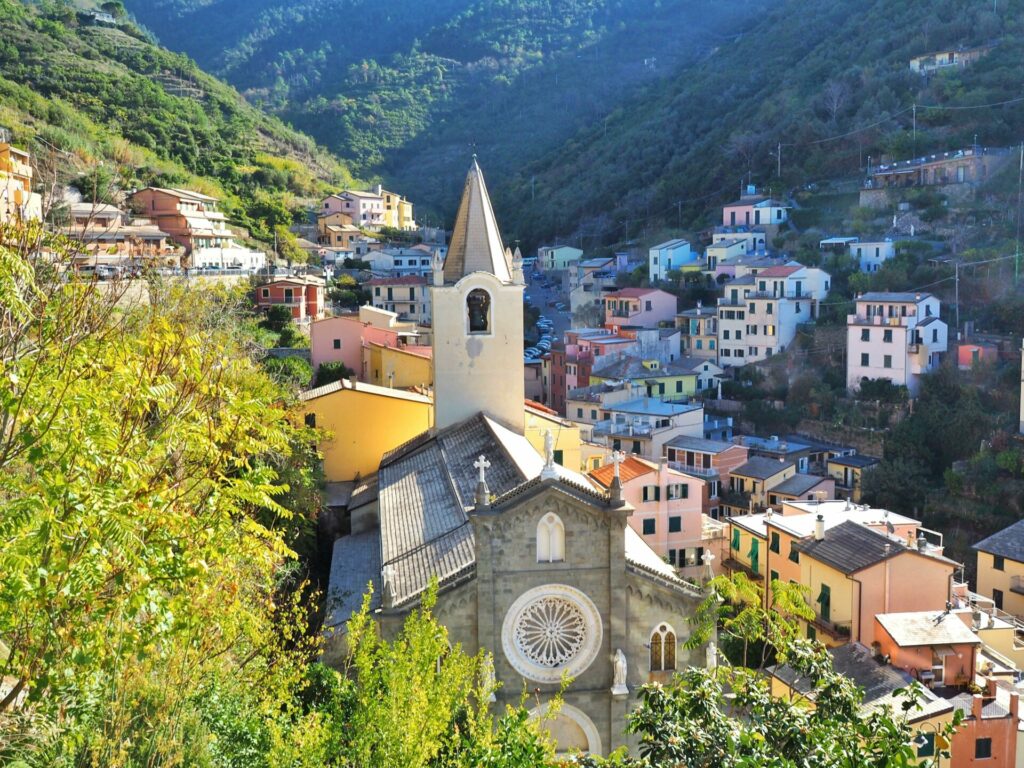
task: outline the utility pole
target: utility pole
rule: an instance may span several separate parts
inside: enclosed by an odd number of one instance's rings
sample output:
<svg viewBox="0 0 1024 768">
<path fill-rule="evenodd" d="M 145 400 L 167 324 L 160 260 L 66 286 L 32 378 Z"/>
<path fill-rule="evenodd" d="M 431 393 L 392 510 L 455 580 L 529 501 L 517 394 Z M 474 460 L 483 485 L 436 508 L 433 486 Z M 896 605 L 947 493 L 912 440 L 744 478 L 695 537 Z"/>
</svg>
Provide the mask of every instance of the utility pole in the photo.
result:
<svg viewBox="0 0 1024 768">
<path fill-rule="evenodd" d="M 955 292 L 956 326 L 956 339 L 959 340 L 960 326 L 960 313 L 959 290 L 959 262 L 954 262 L 955 272 Z"/>
<path fill-rule="evenodd" d="M 1024 143 L 1022 141 L 1020 151 L 1019 171 L 1018 180 L 1018 200 L 1016 220 L 1015 270 L 1015 284 L 1019 281 L 1020 271 L 1020 261 L 1021 253 L 1020 249 L 1021 227 L 1022 193 L 1024 190 Z"/>
<path fill-rule="evenodd" d="M 912 153 L 913 157 L 916 157 L 916 102 L 915 102 L 912 109 L 913 111 L 913 134 Z"/>
<path fill-rule="evenodd" d="M 777 176 L 781 179 L 781 142 L 779 142 L 777 146 Z"/>
<path fill-rule="evenodd" d="M 682 200 L 676 202 L 677 208 L 678 226 L 681 230 L 681 210 Z M 1019 237 L 1019 225 L 1018 227 L 1018 239 Z M 1018 223 L 1019 221 L 1019 213 L 1018 215 Z"/>
</svg>

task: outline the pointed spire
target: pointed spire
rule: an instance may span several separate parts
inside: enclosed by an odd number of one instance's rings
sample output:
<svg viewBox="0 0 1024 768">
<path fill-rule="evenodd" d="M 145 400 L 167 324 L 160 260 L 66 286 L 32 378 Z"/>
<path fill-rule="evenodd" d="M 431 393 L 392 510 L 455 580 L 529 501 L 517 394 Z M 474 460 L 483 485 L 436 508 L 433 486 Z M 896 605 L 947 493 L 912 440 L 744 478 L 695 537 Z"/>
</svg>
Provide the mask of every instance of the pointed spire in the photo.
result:
<svg viewBox="0 0 1024 768">
<path fill-rule="evenodd" d="M 512 281 L 511 258 L 506 255 L 481 170 L 474 155 L 473 161 L 467 176 L 444 268 L 445 283 L 455 283 L 467 274 L 479 271 L 492 273 L 500 280 L 507 283 Z"/>
</svg>

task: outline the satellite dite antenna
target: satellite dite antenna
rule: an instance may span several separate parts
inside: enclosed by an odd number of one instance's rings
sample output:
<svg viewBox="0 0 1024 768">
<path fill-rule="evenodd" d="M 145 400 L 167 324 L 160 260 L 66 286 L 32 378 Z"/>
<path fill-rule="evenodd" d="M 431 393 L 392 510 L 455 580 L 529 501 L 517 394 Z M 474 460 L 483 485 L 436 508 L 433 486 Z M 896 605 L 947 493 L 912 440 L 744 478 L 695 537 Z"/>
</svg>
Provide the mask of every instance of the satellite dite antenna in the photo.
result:
<svg viewBox="0 0 1024 768">
<path fill-rule="evenodd" d="M 884 519 L 887 533 L 891 535 L 895 533 L 895 528 L 889 518 L 890 513 L 889 510 L 885 510 L 884 515 Z"/>
</svg>

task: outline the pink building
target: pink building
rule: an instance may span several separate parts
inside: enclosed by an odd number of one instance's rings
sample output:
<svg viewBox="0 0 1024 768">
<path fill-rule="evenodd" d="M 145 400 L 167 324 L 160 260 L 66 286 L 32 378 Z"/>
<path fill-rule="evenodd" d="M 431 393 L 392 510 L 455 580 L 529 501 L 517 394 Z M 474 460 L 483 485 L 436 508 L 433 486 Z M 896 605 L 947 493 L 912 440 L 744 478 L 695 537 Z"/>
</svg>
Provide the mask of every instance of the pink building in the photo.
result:
<svg viewBox="0 0 1024 768">
<path fill-rule="evenodd" d="M 348 190 L 337 194 L 331 195 L 324 199 L 319 214 L 321 216 L 336 213 L 343 213 L 351 217 L 352 224 L 357 227 L 365 229 L 378 229 L 385 224 L 385 202 L 382 194 L 352 190 Z"/>
<path fill-rule="evenodd" d="M 970 370 L 974 365 L 995 364 L 999 361 L 999 349 L 995 344 L 971 342 L 964 342 L 958 346 L 958 368 L 962 370 Z"/>
<path fill-rule="evenodd" d="M 421 350 L 415 345 L 416 335 L 406 324 L 399 323 L 395 313 L 364 306 L 360 308 L 359 313 L 327 318 L 313 323 L 310 328 L 310 340 L 311 362 L 314 372 L 318 370 L 320 363 L 341 361 L 362 380 L 366 380 L 363 369 L 363 347 L 372 344 L 415 351 Z"/>
<path fill-rule="evenodd" d="M 703 512 L 716 520 L 720 517 L 720 490 L 729 486 L 730 472 L 748 461 L 749 451 L 748 446 L 682 435 L 674 438 L 665 444 L 665 455 L 672 469 L 704 478 L 705 482 Z"/>
<path fill-rule="evenodd" d="M 648 288 L 625 288 L 605 294 L 605 326 L 638 326 L 648 328 L 657 328 L 662 322 L 672 326 L 678 310 L 676 297 L 664 291 Z"/>
<path fill-rule="evenodd" d="M 628 519 L 629 524 L 657 554 L 668 559 L 669 563 L 683 570 L 688 575 L 699 577 L 705 548 L 718 546 L 719 542 L 725 540 L 724 527 L 702 514 L 705 481 L 701 478 L 686 474 L 670 468 L 666 462 L 656 463 L 631 455 L 619 464 L 619 472 L 624 498 L 636 511 Z M 614 475 L 614 466 L 610 463 L 590 472 L 590 477 L 603 488 L 610 488 Z M 721 552 L 714 551 L 715 558 L 720 558 Z"/>
<path fill-rule="evenodd" d="M 982 642 L 965 622 L 971 620 L 970 613 L 959 614 L 942 610 L 878 614 L 875 618 L 875 642 L 881 655 L 888 656 L 892 666 L 902 669 L 927 685 L 948 686 L 964 686 L 973 681 L 977 658 Z"/>
<path fill-rule="evenodd" d="M 727 227 L 742 226 L 742 227 L 780 225 L 788 219 L 788 208 L 785 204 L 760 195 L 744 195 L 741 199 L 723 206 L 723 214 L 722 225 Z"/>
</svg>

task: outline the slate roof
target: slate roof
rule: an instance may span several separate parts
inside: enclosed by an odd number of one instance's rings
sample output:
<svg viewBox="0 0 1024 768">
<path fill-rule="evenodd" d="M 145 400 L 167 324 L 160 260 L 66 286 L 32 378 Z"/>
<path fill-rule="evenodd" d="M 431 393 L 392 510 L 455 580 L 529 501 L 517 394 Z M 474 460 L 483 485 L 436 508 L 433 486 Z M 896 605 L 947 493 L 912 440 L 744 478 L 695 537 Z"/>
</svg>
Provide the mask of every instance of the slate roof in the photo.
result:
<svg viewBox="0 0 1024 768">
<path fill-rule="evenodd" d="M 857 468 L 865 468 L 879 464 L 879 458 L 856 454 L 854 455 L 833 457 L 828 459 L 828 463 Z"/>
<path fill-rule="evenodd" d="M 680 449 L 696 451 L 705 453 L 718 454 L 737 446 L 735 443 L 712 440 L 690 436 L 680 435 L 667 442 L 665 446 Z"/>
<path fill-rule="evenodd" d="M 447 284 L 456 283 L 466 275 L 479 271 L 490 273 L 506 284 L 512 282 L 512 266 L 503 246 L 494 213 L 480 167 L 475 158 L 467 175 L 444 266 L 444 279 Z"/>
<path fill-rule="evenodd" d="M 998 719 L 1010 716 L 1009 711 L 994 699 L 986 699 L 982 709 L 982 719 Z M 969 718 L 973 716 L 973 696 L 968 693 L 961 693 L 948 700 L 948 703 L 958 710 L 962 712 L 965 718 Z"/>
<path fill-rule="evenodd" d="M 761 456 L 756 456 L 748 459 L 748 461 L 733 470 L 730 474 L 762 480 L 772 477 L 788 467 L 794 466 L 793 462 L 780 462 L 779 460 Z"/>
<path fill-rule="evenodd" d="M 867 714 L 883 708 L 891 708 L 894 714 L 903 714 L 902 704 L 906 699 L 894 695 L 896 690 L 908 687 L 913 681 L 911 676 L 889 665 L 878 662 L 874 659 L 870 650 L 861 644 L 852 642 L 829 650 L 835 671 L 851 680 L 865 692 L 861 707 L 862 713 Z M 953 705 L 929 690 L 924 688 L 919 710 L 912 710 L 907 714 L 910 721 L 922 720 L 953 709 Z M 813 684 L 805 678 L 799 677 L 796 671 L 786 664 L 767 668 L 770 673 L 798 692 L 806 695 L 812 690 Z"/>
<path fill-rule="evenodd" d="M 647 288 L 627 287 L 606 294 L 605 298 L 609 299 L 624 298 L 640 298 L 655 293 L 661 293 L 660 289 Z"/>
<path fill-rule="evenodd" d="M 690 365 L 681 365 L 682 361 L 663 363 L 655 370 L 644 366 L 642 357 L 627 355 L 614 360 L 598 370 L 592 371 L 591 375 L 599 378 L 620 379 L 634 379 L 663 378 L 672 376 L 695 375 L 694 371 Z M 702 363 L 708 361 L 698 361 Z"/>
<path fill-rule="evenodd" d="M 797 496 L 801 496 L 829 478 L 815 475 L 805 474 L 798 473 L 782 482 L 778 485 L 770 489 L 770 493 L 776 493 Z"/>
<path fill-rule="evenodd" d="M 868 292 L 856 298 L 856 301 L 915 303 L 932 297 L 932 294 L 924 292 L 919 293 L 901 292 Z"/>
<path fill-rule="evenodd" d="M 1024 519 L 1011 525 L 973 545 L 973 549 L 1004 557 L 1019 562 L 1024 562 Z"/>
<path fill-rule="evenodd" d="M 341 537 L 335 541 L 331 561 L 331 570 L 327 596 L 325 624 L 330 627 L 338 626 L 348 621 L 352 613 L 360 607 L 367 584 L 373 583 L 372 609 L 379 607 L 381 598 L 380 569 L 380 530 L 373 531 Z"/>
<path fill-rule="evenodd" d="M 946 645 L 980 644 L 981 640 L 975 634 L 958 616 L 940 611 L 925 611 L 879 614 L 874 617 L 900 647 L 912 647 Z"/>
<path fill-rule="evenodd" d="M 826 531 L 822 540 L 813 539 L 793 544 L 796 549 L 847 574 L 851 574 L 908 550 L 903 544 L 858 523 L 848 521 Z"/>
</svg>

